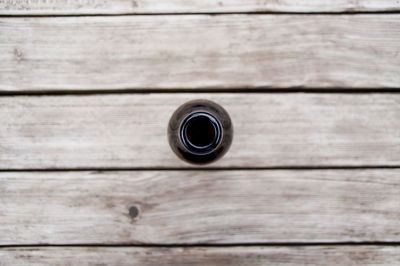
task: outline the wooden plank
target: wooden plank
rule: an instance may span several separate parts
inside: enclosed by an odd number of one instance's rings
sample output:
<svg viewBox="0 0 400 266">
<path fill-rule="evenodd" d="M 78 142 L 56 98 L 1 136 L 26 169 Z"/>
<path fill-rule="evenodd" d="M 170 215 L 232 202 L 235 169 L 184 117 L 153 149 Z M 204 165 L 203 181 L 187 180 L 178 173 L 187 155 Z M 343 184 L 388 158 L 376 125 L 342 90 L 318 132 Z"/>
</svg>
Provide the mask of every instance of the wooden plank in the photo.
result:
<svg viewBox="0 0 400 266">
<path fill-rule="evenodd" d="M 400 166 L 400 94 L 291 94 L 267 93 L 245 94 L 240 93 L 218 94 L 175 93 L 173 94 L 119 94 L 60 96 L 15 96 L 0 97 L 0 169 L 88 169 L 111 168 L 158 168 L 193 167 L 178 158 L 172 151 L 167 141 L 167 126 L 172 113 L 182 104 L 190 100 L 201 98 L 212 100 L 222 105 L 230 114 L 234 128 L 233 145 L 223 158 L 207 167 L 263 167 L 378 166 Z"/>
<path fill-rule="evenodd" d="M 45 247 L 0 249 L 0 265 L 116 265 L 159 265 L 162 261 L 162 265 L 272 265 L 396 265 L 400 265 L 400 248 L 396 246 L 313 246 L 303 247 L 299 246 L 289 247 L 227 247 L 211 248 L 207 247 L 201 248 L 155 248 L 121 247 L 114 248 L 94 247 L 65 247 L 57 248 Z"/>
<path fill-rule="evenodd" d="M 400 5 L 398 1 L 394 0 L 360 0 L 356 1 L 348 0 L 283 0 L 278 1 L 272 0 L 261 1 L 255 0 L 205 0 L 199 1 L 189 0 L 167 0 L 163 1 L 151 0 L 70 0 L 66 1 L 58 0 L 49 1 L 43 0 L 2 0 L 0 4 L 0 14 L 7 15 L 43 15 L 70 14 L 74 15 L 85 14 L 139 14 L 148 13 L 152 14 L 157 13 L 197 13 L 201 12 L 210 13 L 237 12 L 346 12 L 367 12 L 396 11 L 400 11 Z"/>
<path fill-rule="evenodd" d="M 0 172 L 0 227 L 1 245 L 72 244 L 219 244 L 267 243 L 374 242 L 400 241 L 400 169 L 355 170 L 249 170 L 227 171 L 145 171 L 97 172 Z"/>
<path fill-rule="evenodd" d="M 0 91 L 31 91 L 165 89 L 179 89 L 286 88 L 391 88 L 396 89 L 400 87 L 400 61 L 399 57 L 400 29 L 400 15 L 286 15 L 152 16 L 101 17 L 0 18 Z"/>
</svg>

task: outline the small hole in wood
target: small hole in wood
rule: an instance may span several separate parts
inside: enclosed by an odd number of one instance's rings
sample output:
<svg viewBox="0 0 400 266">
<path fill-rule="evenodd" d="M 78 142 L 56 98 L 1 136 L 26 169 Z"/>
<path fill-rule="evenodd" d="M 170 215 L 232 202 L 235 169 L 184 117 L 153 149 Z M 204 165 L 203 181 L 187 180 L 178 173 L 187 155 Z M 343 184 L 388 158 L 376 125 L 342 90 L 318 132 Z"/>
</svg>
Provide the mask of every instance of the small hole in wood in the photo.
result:
<svg viewBox="0 0 400 266">
<path fill-rule="evenodd" d="M 139 212 L 138 208 L 135 206 L 133 206 L 129 208 L 129 214 L 133 220 L 135 218 L 138 216 Z"/>
</svg>

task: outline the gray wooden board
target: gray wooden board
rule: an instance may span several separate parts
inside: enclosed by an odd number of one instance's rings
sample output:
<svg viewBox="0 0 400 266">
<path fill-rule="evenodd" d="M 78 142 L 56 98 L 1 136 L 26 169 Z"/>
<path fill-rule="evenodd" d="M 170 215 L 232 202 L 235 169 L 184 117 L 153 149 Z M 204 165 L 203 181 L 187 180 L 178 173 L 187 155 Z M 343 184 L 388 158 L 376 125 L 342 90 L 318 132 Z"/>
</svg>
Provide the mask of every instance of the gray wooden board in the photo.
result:
<svg viewBox="0 0 400 266">
<path fill-rule="evenodd" d="M 389 88 L 396 89 L 400 87 L 400 15 L 395 14 L 381 15 L 234 15 L 142 16 L 74 17 L 0 18 L 0 91 L 40 91 L 162 89 L 197 89 L 268 88 L 374 88 Z"/>
<path fill-rule="evenodd" d="M 396 0 L 306 0 L 299 1 L 297 0 L 266 0 L 262 1 L 256 0 L 203 0 L 199 1 L 191 0 L 110 0 L 54 0 L 50 1 L 46 0 L 2 0 L 0 3 L 0 14 L 7 15 L 44 15 L 67 14 L 77 15 L 82 14 L 123 14 L 158 13 L 194 13 L 203 12 L 207 13 L 230 12 L 338 12 L 365 12 L 388 11 L 400 11 L 400 2 Z"/>
<path fill-rule="evenodd" d="M 400 166 L 400 94 L 319 94 L 301 93 L 281 94 L 257 93 L 253 94 L 233 93 L 224 94 L 168 93 L 166 94 L 119 94 L 52 96 L 15 96 L 0 97 L 0 169 L 47 169 L 152 168 L 189 168 L 194 166 L 181 161 L 172 151 L 167 141 L 167 128 L 169 120 L 175 109 L 187 101 L 200 98 L 209 99 L 221 104 L 230 114 L 234 128 L 234 135 L 231 148 L 223 158 L 205 167 L 224 167 L 255 168 L 275 167 L 388 166 Z"/>
<path fill-rule="evenodd" d="M 298 243 L 373 242 L 400 242 L 400 169 L 337 170 L 246 170 L 224 171 L 138 171 L 92 172 L 0 172 L 0 227 L 1 245 L 76 244 L 191 244 Z M 134 218 L 129 214 L 133 206 L 139 211 Z"/>
<path fill-rule="evenodd" d="M 148 248 L 126 247 L 111 248 L 97 247 L 65 247 L 53 248 L 49 247 L 15 248 L 0 249 L 0 265 L 118 265 L 142 265 L 146 266 L 157 265 L 248 265 L 254 266 L 259 265 L 400 265 L 400 248 L 396 246 L 366 246 L 352 245 L 350 246 L 316 246 L 302 247 L 298 246 L 290 247 L 242 247 L 166 248 Z"/>
<path fill-rule="evenodd" d="M 211 165 L 215 170 L 86 171 L 0 172 L 0 245 L 77 245 L 73 247 L 0 247 L 0 265 L 96 265 L 104 263 L 110 265 L 227 265 L 303 264 L 332 265 L 400 265 L 399 246 L 390 244 L 400 242 L 400 168 L 365 169 L 221 170 L 227 168 L 400 166 L 400 94 L 172 94 L 124 94 L 116 95 L 0 97 L 0 169 L 190 168 L 170 151 L 166 138 L 166 128 L 170 115 L 181 103 L 196 98 L 207 98 L 221 103 L 231 115 L 235 126 L 233 147 L 222 160 Z M 400 82 L 400 14 L 376 15 L 218 15 L 83 17 L 12 17 L 17 16 L 156 14 L 177 13 L 293 12 L 298 13 L 395 12 L 400 10 L 398 0 L 283 1 L 229 0 L 213 1 L 152 0 L 50 1 L 4 0 L 0 5 L 0 34 L 0 92 L 42 92 L 187 89 L 203 90 L 315 88 L 320 89 L 398 89 Z M 207 247 L 83 247 L 78 245 L 128 245 L 245 244 L 261 244 L 257 246 Z M 387 245 L 317 245 L 340 242 L 381 242 Z"/>
</svg>

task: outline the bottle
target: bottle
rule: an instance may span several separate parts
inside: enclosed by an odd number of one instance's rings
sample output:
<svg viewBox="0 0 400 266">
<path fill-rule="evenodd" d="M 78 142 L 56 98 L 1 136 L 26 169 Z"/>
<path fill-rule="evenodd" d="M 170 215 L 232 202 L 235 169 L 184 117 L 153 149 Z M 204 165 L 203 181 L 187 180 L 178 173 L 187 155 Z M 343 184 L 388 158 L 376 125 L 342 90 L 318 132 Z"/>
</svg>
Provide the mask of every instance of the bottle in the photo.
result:
<svg viewBox="0 0 400 266">
<path fill-rule="evenodd" d="M 196 164 L 206 164 L 221 158 L 228 150 L 231 144 L 233 136 L 233 126 L 229 115 L 225 109 L 219 105 L 211 101 L 202 99 L 188 102 L 179 107 L 174 113 L 169 121 L 168 134 L 169 144 L 176 155 L 185 161 Z"/>
</svg>

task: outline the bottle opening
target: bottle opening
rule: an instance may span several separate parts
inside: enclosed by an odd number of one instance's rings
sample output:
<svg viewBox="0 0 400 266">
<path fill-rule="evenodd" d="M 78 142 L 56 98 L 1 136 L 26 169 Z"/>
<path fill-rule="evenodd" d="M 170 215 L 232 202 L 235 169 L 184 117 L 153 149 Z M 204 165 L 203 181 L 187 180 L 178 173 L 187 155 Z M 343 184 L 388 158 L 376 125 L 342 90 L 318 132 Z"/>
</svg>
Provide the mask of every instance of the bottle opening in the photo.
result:
<svg viewBox="0 0 400 266">
<path fill-rule="evenodd" d="M 204 147 L 208 146 L 212 144 L 216 137 L 216 132 L 214 124 L 207 117 L 203 116 L 197 116 L 190 120 L 186 128 L 186 135 L 189 142 L 193 145 L 199 147 Z"/>
<path fill-rule="evenodd" d="M 183 123 L 181 129 L 181 140 L 188 150 L 194 153 L 202 154 L 210 152 L 215 149 L 219 142 L 221 137 L 221 128 L 218 122 L 214 117 L 207 113 L 199 112 L 190 115 Z"/>
</svg>

